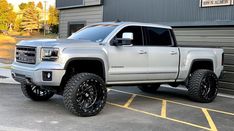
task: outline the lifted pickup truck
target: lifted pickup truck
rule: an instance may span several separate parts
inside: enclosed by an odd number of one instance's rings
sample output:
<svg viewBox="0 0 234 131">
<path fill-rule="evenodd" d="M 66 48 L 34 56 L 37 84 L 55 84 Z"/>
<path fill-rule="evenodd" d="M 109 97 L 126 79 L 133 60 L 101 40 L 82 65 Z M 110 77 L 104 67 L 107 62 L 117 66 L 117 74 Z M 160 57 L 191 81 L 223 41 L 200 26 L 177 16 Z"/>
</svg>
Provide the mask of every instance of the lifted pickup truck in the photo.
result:
<svg viewBox="0 0 234 131">
<path fill-rule="evenodd" d="M 104 22 L 87 26 L 72 35 L 67 39 L 59 40 L 40 40 L 22 41 L 17 44 L 15 61 L 12 65 L 12 75 L 15 80 L 21 83 L 22 92 L 27 97 L 35 101 L 44 101 L 49 99 L 55 94 L 59 94 L 64 96 L 64 103 L 66 108 L 71 112 L 79 116 L 93 116 L 99 113 L 105 105 L 107 96 L 107 91 L 106 86 L 113 85 L 137 85 L 142 91 L 151 92 L 155 92 L 160 85 L 165 83 L 176 86 L 182 84 L 188 88 L 188 93 L 191 99 L 195 101 L 207 103 L 212 101 L 216 98 L 218 89 L 218 79 L 223 69 L 223 50 L 214 48 L 199 48 L 177 47 L 177 43 L 172 28 L 168 26 L 153 24 L 125 22 Z"/>
</svg>

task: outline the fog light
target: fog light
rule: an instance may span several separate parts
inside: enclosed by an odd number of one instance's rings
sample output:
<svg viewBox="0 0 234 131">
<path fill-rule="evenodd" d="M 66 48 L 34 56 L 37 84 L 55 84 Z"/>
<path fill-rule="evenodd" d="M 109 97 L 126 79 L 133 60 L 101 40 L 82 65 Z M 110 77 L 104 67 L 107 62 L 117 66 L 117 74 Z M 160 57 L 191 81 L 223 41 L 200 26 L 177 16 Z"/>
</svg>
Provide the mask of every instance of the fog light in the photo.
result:
<svg viewBox="0 0 234 131">
<path fill-rule="evenodd" d="M 51 73 L 47 73 L 47 77 L 48 79 L 51 78 Z"/>
<path fill-rule="evenodd" d="M 52 81 L 52 72 L 50 71 L 44 71 L 42 72 L 43 76 L 43 81 Z"/>
</svg>

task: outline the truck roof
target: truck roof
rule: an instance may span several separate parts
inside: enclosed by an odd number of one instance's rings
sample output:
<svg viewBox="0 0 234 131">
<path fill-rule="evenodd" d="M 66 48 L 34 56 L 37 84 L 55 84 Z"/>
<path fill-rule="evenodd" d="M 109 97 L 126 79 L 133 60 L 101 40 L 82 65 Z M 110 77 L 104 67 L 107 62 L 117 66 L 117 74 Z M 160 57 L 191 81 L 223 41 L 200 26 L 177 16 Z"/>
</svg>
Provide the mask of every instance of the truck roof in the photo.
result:
<svg viewBox="0 0 234 131">
<path fill-rule="evenodd" d="M 172 27 L 165 25 L 156 24 L 152 23 L 148 23 L 134 22 L 101 22 L 99 23 L 95 23 L 98 24 L 111 24 L 121 26 L 119 25 L 126 26 L 134 25 L 137 26 L 144 26 L 157 27 L 161 28 L 172 29 Z"/>
</svg>

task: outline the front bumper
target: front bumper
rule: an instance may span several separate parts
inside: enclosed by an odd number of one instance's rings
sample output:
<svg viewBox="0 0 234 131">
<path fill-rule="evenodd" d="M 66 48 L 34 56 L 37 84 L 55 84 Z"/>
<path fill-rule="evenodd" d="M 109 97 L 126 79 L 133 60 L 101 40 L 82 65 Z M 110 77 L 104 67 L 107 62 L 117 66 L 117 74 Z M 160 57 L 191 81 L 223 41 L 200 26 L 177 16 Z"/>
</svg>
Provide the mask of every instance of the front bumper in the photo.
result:
<svg viewBox="0 0 234 131">
<path fill-rule="evenodd" d="M 63 69 L 58 69 L 59 65 L 55 64 L 54 68 L 52 70 L 51 62 L 49 68 L 47 67 L 49 66 L 43 66 L 39 65 L 34 67 L 28 67 L 21 65 L 16 64 L 18 63 L 13 63 L 12 66 L 12 71 L 11 71 L 13 79 L 17 81 L 18 82 L 22 83 L 33 84 L 39 86 L 60 86 L 62 79 L 65 73 L 65 70 Z M 51 72 L 52 74 L 52 79 L 49 81 L 44 81 L 43 78 L 43 72 Z M 43 67 L 44 68 L 39 68 L 39 67 Z M 46 65 L 48 64 L 43 63 Z"/>
</svg>

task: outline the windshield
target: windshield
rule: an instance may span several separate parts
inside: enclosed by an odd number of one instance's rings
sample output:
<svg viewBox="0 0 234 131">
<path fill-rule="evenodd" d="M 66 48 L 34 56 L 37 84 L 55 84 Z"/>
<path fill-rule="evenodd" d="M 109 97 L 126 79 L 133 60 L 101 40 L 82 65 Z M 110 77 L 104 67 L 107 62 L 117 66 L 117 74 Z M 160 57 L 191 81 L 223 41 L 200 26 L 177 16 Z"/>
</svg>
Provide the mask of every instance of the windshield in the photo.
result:
<svg viewBox="0 0 234 131">
<path fill-rule="evenodd" d="M 72 34 L 68 39 L 83 40 L 89 40 L 95 42 L 102 42 L 116 27 L 116 25 L 108 24 L 101 24 L 97 25 L 94 25 L 86 27 L 81 30 L 77 32 Z"/>
</svg>

